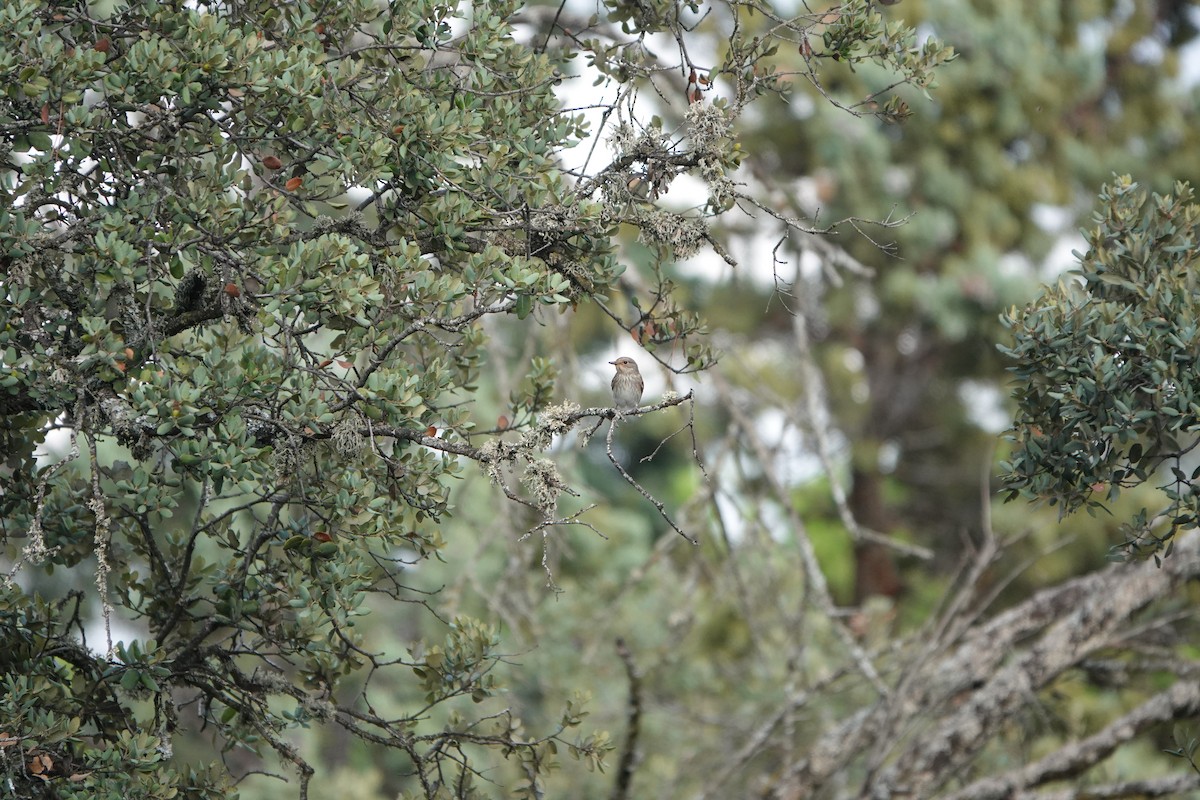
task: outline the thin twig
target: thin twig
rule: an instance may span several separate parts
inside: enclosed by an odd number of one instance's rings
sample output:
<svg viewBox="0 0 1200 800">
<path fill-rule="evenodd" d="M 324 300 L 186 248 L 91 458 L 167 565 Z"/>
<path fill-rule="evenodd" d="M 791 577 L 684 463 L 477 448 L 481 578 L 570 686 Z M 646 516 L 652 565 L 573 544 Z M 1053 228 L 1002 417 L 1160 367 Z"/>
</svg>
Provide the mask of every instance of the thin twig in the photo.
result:
<svg viewBox="0 0 1200 800">
<path fill-rule="evenodd" d="M 111 626 L 112 607 L 108 595 L 108 575 L 111 570 L 108 560 L 111 521 L 108 515 L 99 481 L 100 470 L 94 433 L 87 436 L 90 460 L 92 496 L 87 505 L 95 517 L 95 526 L 94 539 L 97 564 L 95 580 L 100 598 L 106 637 L 107 657 L 111 659 L 114 653 Z"/>
<path fill-rule="evenodd" d="M 682 537 L 693 545 L 699 545 L 698 539 L 684 532 L 665 511 L 665 504 L 656 498 L 630 475 L 628 471 L 620 464 L 613 451 L 613 438 L 617 425 L 618 416 L 614 416 L 611 421 L 606 438 L 606 449 L 607 457 L 626 481 L 654 506 L 665 521 Z"/>
</svg>

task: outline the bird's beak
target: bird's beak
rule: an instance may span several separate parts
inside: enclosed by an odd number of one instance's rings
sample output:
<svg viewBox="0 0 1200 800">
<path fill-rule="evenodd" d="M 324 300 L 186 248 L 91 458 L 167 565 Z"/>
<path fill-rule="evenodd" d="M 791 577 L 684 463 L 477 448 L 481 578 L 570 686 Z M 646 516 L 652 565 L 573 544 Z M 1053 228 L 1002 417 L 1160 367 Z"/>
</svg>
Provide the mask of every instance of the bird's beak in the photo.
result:
<svg viewBox="0 0 1200 800">
<path fill-rule="evenodd" d="M 606 362 L 609 363 L 611 365 L 616 365 L 617 362 L 614 360 L 615 361 Z"/>
</svg>

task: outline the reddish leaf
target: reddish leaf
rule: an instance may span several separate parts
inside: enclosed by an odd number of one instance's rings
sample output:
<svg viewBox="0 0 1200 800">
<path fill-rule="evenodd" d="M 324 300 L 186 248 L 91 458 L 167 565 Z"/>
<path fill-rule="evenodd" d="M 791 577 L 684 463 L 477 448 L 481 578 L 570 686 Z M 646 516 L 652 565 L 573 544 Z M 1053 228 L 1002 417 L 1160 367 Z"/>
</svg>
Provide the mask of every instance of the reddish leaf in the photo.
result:
<svg viewBox="0 0 1200 800">
<path fill-rule="evenodd" d="M 301 177 L 294 177 L 285 182 L 285 188 L 289 191 L 294 191 L 301 187 L 303 180 Z"/>
<path fill-rule="evenodd" d="M 267 155 L 262 160 L 263 165 L 269 169 L 275 170 L 282 167 L 282 161 L 277 157 L 273 155 Z"/>
<path fill-rule="evenodd" d="M 48 754 L 42 753 L 33 756 L 28 765 L 28 769 L 30 773 L 36 776 L 41 777 L 53 769 L 54 763 L 52 758 Z"/>
<path fill-rule="evenodd" d="M 94 45 L 94 49 L 102 53 L 108 53 L 111 48 L 111 41 L 106 37 L 101 37 Z"/>
<path fill-rule="evenodd" d="M 313 534 L 313 538 L 315 541 L 323 543 L 328 542 L 332 540 L 332 536 L 328 533 L 324 531 L 319 531 Z"/>
<path fill-rule="evenodd" d="M 40 111 L 40 118 L 44 125 L 49 123 L 49 105 L 44 103 Z"/>
<path fill-rule="evenodd" d="M 235 283 L 227 283 L 224 287 L 224 292 L 230 296 L 236 298 L 241 296 L 241 290 Z"/>
<path fill-rule="evenodd" d="M 509 426 L 509 420 L 506 415 L 499 415 L 496 426 L 500 430 L 506 430 Z"/>
<path fill-rule="evenodd" d="M 425 432 L 426 436 L 432 438 L 436 436 L 437 432 L 437 428 L 434 426 L 429 426 Z"/>
</svg>

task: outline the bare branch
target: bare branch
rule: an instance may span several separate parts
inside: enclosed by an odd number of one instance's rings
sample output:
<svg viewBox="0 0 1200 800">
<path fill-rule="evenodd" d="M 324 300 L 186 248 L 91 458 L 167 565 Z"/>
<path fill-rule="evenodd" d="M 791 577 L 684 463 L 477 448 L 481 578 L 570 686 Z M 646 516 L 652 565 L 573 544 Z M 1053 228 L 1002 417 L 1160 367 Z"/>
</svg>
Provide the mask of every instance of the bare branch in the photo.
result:
<svg viewBox="0 0 1200 800">
<path fill-rule="evenodd" d="M 1200 681 L 1181 679 L 1170 688 L 1154 696 L 1133 710 L 1109 724 L 1097 734 L 1067 745 L 1049 755 L 1013 772 L 977 781 L 947 796 L 946 800 L 1003 800 L 1048 782 L 1076 778 L 1100 763 L 1118 747 L 1152 725 L 1200 715 Z"/>
</svg>

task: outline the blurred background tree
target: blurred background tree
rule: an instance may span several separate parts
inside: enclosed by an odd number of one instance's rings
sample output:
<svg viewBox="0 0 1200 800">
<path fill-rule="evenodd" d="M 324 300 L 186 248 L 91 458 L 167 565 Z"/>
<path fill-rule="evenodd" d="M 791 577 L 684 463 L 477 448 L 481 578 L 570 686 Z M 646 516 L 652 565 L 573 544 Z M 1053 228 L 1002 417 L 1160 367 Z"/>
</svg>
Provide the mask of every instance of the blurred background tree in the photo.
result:
<svg viewBox="0 0 1200 800">
<path fill-rule="evenodd" d="M 857 124 L 809 89 L 745 132 L 742 145 L 756 156 L 757 175 L 790 181 L 773 199 L 794 214 L 831 219 L 849 215 L 908 220 L 902 225 L 839 241 L 854 258 L 874 269 L 874 278 L 836 292 L 816 269 L 796 277 L 793 266 L 776 268 L 797 295 L 813 339 L 813 358 L 824 367 L 834 424 L 846 444 L 850 468 L 846 493 L 851 513 L 863 526 L 932 547 L 946 565 L 958 556 L 962 531 L 979 528 L 981 478 L 990 462 L 997 429 L 1007 424 L 998 396 L 1008 392 L 995 343 L 1002 338 L 997 316 L 1007 305 L 1024 300 L 1036 284 L 1073 265 L 1069 249 L 1082 246 L 1074 231 L 1088 219 L 1098 187 L 1115 173 L 1132 173 L 1150 187 L 1167 193 L 1175 180 L 1200 177 L 1194 81 L 1184 85 L 1179 75 L 1182 47 L 1195 40 L 1195 7 L 1186 3 L 978 3 L 905 2 L 884 12 L 954 44 L 961 58 L 942 72 L 929 100 L 906 88 L 897 92 L 913 113 L 901 125 Z M 857 542 L 853 599 L 912 588 L 881 544 Z M 825 75 L 821 90 L 861 98 L 891 80 L 876 69 L 848 67 Z M 794 265 L 809 243 L 793 237 L 785 249 Z M 790 337 L 789 325 L 775 328 Z"/>
<path fill-rule="evenodd" d="M 1195 23 L 1189 4 L 848 3 L 819 6 L 611 1 L 597 6 L 405 3 L 8 6 L 1 11 L 6 204 L 0 212 L 3 490 L 5 683 L 0 718 L 4 776 L 17 796 L 469 797 L 1016 796 L 1067 781 L 1122 796 L 1169 796 L 1200 787 L 1200 774 L 1160 751 L 1192 756 L 1187 727 L 1175 741 L 1168 724 L 1200 713 L 1188 582 L 1200 569 L 1194 535 L 1167 560 L 1098 569 L 1126 507 L 1103 526 L 990 500 L 996 434 L 1008 424 L 1000 312 L 1069 265 L 1070 233 L 1112 171 L 1129 171 L 1159 190 L 1195 174 L 1195 90 L 1176 75 Z M 640 361 L 652 410 L 611 427 L 605 362 L 620 353 Z"/>
</svg>

